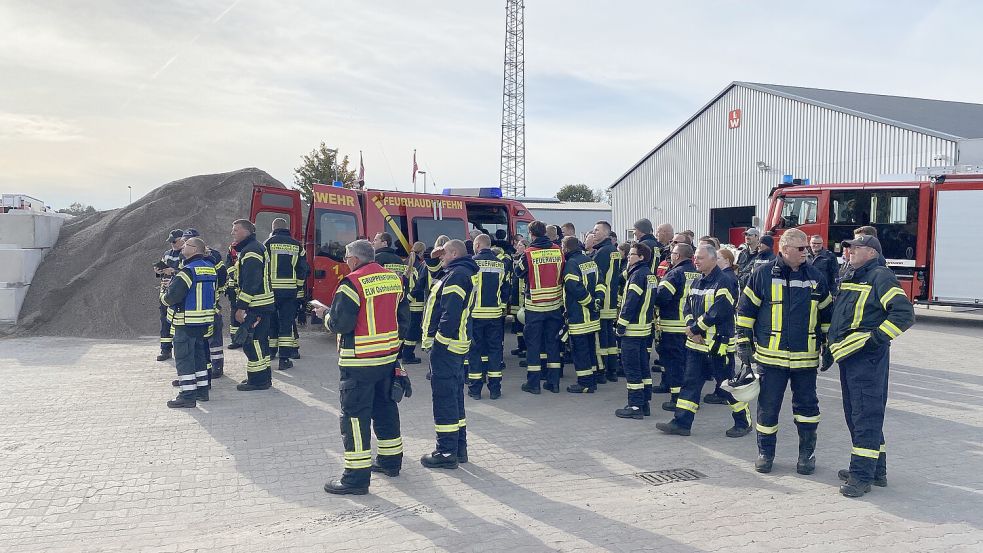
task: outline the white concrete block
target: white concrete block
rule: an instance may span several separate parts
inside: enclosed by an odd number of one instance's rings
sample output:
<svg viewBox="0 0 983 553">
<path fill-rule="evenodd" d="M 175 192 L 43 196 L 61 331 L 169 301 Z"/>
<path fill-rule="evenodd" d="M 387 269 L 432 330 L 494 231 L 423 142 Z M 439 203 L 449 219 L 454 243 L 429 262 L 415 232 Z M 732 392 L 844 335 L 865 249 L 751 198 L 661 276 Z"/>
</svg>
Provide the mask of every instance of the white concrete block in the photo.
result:
<svg viewBox="0 0 983 553">
<path fill-rule="evenodd" d="M 0 246 L 0 283 L 23 284 L 31 284 L 33 276 L 47 249 L 5 249 Z"/>
<path fill-rule="evenodd" d="M 30 249 L 37 248 L 51 248 L 57 240 L 61 227 L 66 218 L 65 214 L 41 213 L 15 210 L 5 213 L 0 213 L 0 243 L 17 245 L 17 247 Z"/>
<path fill-rule="evenodd" d="M 29 286 L 18 286 L 16 287 L 0 287 L 0 323 L 16 323 L 20 309 L 26 296 Z"/>
</svg>

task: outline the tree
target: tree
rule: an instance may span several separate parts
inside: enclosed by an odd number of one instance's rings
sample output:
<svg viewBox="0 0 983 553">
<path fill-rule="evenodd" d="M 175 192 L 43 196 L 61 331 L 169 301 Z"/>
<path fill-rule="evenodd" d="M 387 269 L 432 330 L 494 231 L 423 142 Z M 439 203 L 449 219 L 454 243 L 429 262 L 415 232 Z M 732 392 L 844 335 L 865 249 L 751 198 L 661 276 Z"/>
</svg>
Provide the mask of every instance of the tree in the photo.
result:
<svg viewBox="0 0 983 553">
<path fill-rule="evenodd" d="M 79 217 L 93 214 L 98 211 L 91 205 L 85 205 L 79 202 L 73 202 L 68 208 L 57 210 L 58 213 L 64 213 Z"/>
<path fill-rule="evenodd" d="M 331 184 L 335 179 L 343 182 L 345 188 L 357 188 L 356 180 L 357 176 L 354 169 L 349 170 L 349 158 L 346 154 L 337 168 L 337 176 L 335 172 L 336 154 L 328 149 L 324 141 L 320 145 L 302 158 L 303 164 L 294 170 L 294 184 L 296 189 L 300 191 L 302 196 L 306 202 L 311 203 L 314 184 Z"/>
<path fill-rule="evenodd" d="M 596 196 L 594 192 L 585 184 L 577 184 L 573 185 L 565 185 L 557 192 L 555 196 L 558 200 L 572 202 L 587 202 L 600 201 L 600 198 Z"/>
<path fill-rule="evenodd" d="M 595 189 L 593 193 L 594 193 L 595 201 L 606 203 L 611 206 L 612 202 L 611 189 Z"/>
</svg>

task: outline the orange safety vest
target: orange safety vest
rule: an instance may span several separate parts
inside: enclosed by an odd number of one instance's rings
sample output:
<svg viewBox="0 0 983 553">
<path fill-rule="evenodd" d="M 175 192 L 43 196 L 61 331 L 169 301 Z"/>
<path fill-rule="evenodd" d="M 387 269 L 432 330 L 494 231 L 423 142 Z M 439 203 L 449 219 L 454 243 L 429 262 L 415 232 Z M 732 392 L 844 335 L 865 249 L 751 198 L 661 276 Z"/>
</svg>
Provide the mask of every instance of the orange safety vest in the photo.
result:
<svg viewBox="0 0 983 553">
<path fill-rule="evenodd" d="M 353 348 L 342 348 L 339 357 L 339 366 L 374 366 L 395 361 L 401 345 L 398 334 L 397 307 L 403 296 L 403 285 L 399 276 L 375 263 L 368 263 L 344 277 L 355 289 L 358 299 L 359 309 L 354 332 Z M 343 294 L 348 292 L 338 288 Z"/>
<path fill-rule="evenodd" d="M 559 247 L 555 245 L 547 248 L 529 247 L 524 252 L 526 267 L 528 271 L 528 297 L 524 307 L 530 311 L 544 312 L 560 309 L 562 304 L 562 280 L 563 256 Z"/>
</svg>

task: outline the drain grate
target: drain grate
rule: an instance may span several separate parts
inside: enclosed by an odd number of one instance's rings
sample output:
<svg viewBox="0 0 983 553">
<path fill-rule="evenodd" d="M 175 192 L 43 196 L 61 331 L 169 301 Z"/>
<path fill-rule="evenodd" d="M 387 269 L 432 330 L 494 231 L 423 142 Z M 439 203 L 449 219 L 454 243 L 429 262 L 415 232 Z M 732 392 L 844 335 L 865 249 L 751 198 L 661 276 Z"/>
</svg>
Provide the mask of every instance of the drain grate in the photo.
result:
<svg viewBox="0 0 983 553">
<path fill-rule="evenodd" d="M 634 474 L 635 477 L 654 486 L 670 483 L 688 481 L 704 478 L 707 476 L 693 469 L 670 469 L 668 470 L 663 470 L 638 473 Z"/>
</svg>

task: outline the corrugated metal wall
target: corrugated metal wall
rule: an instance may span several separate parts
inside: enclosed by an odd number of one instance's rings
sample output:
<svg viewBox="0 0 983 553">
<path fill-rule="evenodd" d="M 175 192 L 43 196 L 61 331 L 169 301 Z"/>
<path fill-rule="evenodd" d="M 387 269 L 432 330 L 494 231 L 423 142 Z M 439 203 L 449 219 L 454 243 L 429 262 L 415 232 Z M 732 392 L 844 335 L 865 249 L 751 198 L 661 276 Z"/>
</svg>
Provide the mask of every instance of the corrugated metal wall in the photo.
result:
<svg viewBox="0 0 983 553">
<path fill-rule="evenodd" d="M 816 183 L 876 181 L 880 175 L 912 173 L 915 167 L 937 165 L 932 158 L 943 154 L 953 161 L 956 150 L 955 142 L 896 127 L 739 86 L 732 88 L 659 150 L 624 178 L 612 191 L 614 228 L 621 236 L 638 218 L 647 217 L 655 224 L 670 222 L 677 230 L 692 229 L 700 236 L 709 232 L 711 208 L 755 206 L 757 215 L 764 219 L 767 209 L 767 193 L 786 173 Z M 736 108 L 742 110 L 740 128 L 728 129 L 728 113 Z M 771 169 L 763 172 L 756 166 L 758 161 L 766 163 Z"/>
</svg>

